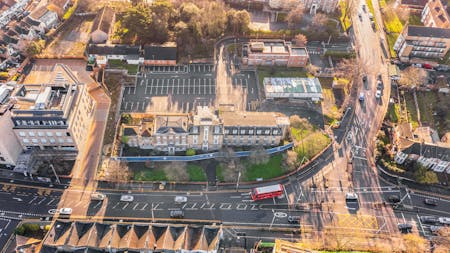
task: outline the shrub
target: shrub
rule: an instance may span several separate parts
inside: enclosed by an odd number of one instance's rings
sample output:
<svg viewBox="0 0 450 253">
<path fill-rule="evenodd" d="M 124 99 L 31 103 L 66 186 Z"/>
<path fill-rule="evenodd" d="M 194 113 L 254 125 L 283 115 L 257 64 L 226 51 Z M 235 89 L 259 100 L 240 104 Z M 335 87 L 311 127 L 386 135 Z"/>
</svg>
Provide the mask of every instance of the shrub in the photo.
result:
<svg viewBox="0 0 450 253">
<path fill-rule="evenodd" d="M 186 156 L 192 156 L 196 154 L 196 151 L 194 149 L 190 148 L 191 149 L 187 149 L 186 152 Z"/>
</svg>

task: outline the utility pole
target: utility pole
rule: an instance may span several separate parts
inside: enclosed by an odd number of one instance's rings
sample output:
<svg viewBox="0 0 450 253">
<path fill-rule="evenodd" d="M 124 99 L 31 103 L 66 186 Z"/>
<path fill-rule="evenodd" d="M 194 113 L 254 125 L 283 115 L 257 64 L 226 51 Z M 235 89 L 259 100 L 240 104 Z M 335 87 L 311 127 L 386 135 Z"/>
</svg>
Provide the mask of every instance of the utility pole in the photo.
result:
<svg viewBox="0 0 450 253">
<path fill-rule="evenodd" d="M 241 173 L 239 170 L 238 175 L 236 186 L 236 191 L 238 191 L 240 178 L 241 177 Z"/>
</svg>

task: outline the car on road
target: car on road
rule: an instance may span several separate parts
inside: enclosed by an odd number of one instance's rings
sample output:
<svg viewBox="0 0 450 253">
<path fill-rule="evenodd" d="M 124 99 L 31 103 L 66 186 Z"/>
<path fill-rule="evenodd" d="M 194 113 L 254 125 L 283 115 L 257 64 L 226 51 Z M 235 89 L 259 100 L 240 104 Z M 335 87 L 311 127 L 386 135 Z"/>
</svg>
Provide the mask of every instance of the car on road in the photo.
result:
<svg viewBox="0 0 450 253">
<path fill-rule="evenodd" d="M 120 201 L 127 202 L 132 202 L 134 200 L 134 196 L 130 195 L 123 195 L 120 197 Z"/>
<path fill-rule="evenodd" d="M 450 218 L 448 217 L 441 217 L 438 219 L 439 223 L 446 225 L 450 225 Z"/>
<path fill-rule="evenodd" d="M 340 127 L 341 123 L 341 121 L 335 121 L 334 123 L 333 121 L 332 128 L 337 129 Z"/>
<path fill-rule="evenodd" d="M 181 210 L 173 210 L 171 211 L 170 212 L 170 217 L 173 218 L 184 218 L 184 212 Z"/>
<path fill-rule="evenodd" d="M 439 218 L 435 216 L 420 216 L 420 221 L 425 224 L 434 224 L 439 223 Z"/>
<path fill-rule="evenodd" d="M 436 199 L 426 198 L 424 200 L 424 204 L 433 206 L 437 206 L 438 205 L 438 201 Z"/>
<path fill-rule="evenodd" d="M 362 91 L 359 95 L 359 101 L 362 102 L 363 102 L 365 98 L 364 99 L 364 94 Z"/>
<path fill-rule="evenodd" d="M 91 200 L 102 201 L 107 197 L 103 194 L 101 193 L 95 192 L 91 194 Z"/>
<path fill-rule="evenodd" d="M 434 226 L 430 226 L 429 228 L 432 233 L 435 234 L 444 227 L 442 226 L 438 226 L 432 225 Z"/>
<path fill-rule="evenodd" d="M 399 195 L 391 195 L 388 197 L 388 201 L 392 203 L 399 203 L 401 200 Z"/>
<path fill-rule="evenodd" d="M 300 218 L 302 217 L 298 216 L 288 216 L 287 221 L 288 219 L 288 223 L 295 224 L 299 224 L 300 222 Z"/>
<path fill-rule="evenodd" d="M 360 21 L 362 22 L 363 21 L 361 13 L 359 13 L 358 16 Z"/>
<path fill-rule="evenodd" d="M 398 226 L 399 230 L 403 233 L 410 233 L 412 229 L 412 225 L 408 223 L 399 223 Z"/>
<path fill-rule="evenodd" d="M 362 79 L 364 83 L 367 82 L 367 75 L 364 75 Z"/>
<path fill-rule="evenodd" d="M 347 192 L 345 198 L 347 202 L 357 202 L 358 200 L 358 195 L 354 192 Z"/>
<path fill-rule="evenodd" d="M 179 204 L 186 203 L 187 201 L 187 197 L 183 196 L 175 196 L 174 200 L 175 202 L 175 203 Z"/>
<path fill-rule="evenodd" d="M 362 6 L 362 10 L 365 12 L 367 12 L 366 6 L 364 3 Z"/>
<path fill-rule="evenodd" d="M 60 214 L 65 215 L 70 215 L 72 212 L 73 211 L 72 208 L 71 208 L 65 207 L 67 208 L 61 208 L 59 211 Z"/>
<path fill-rule="evenodd" d="M 382 94 L 381 90 L 378 90 L 377 88 L 375 95 L 376 98 L 379 99 L 381 98 Z"/>
</svg>

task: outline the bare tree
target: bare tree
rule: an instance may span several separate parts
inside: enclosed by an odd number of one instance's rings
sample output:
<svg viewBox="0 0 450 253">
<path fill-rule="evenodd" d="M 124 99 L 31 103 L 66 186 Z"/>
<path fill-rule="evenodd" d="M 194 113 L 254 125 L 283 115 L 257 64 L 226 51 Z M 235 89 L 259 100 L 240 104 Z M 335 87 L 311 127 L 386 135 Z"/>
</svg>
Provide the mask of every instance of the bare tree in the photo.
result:
<svg viewBox="0 0 450 253">
<path fill-rule="evenodd" d="M 299 3 L 296 7 L 289 12 L 286 18 L 287 24 L 288 22 L 288 27 L 293 28 L 297 25 L 302 21 L 304 15 L 305 9 L 304 5 L 301 3 Z"/>
<path fill-rule="evenodd" d="M 163 169 L 165 173 L 168 180 L 175 181 L 185 181 L 189 180 L 189 175 L 188 175 L 185 162 L 170 162 L 170 163 L 163 166 Z"/>
<path fill-rule="evenodd" d="M 336 76 L 339 77 L 345 77 L 345 78 L 350 80 L 353 79 L 354 76 L 358 75 L 358 66 L 355 59 L 351 58 L 349 59 L 343 59 L 337 64 L 337 68 L 335 70 Z"/>
<path fill-rule="evenodd" d="M 428 246 L 428 241 L 424 238 L 418 235 L 410 233 L 410 234 L 403 235 L 404 243 L 406 250 L 405 252 L 417 253 L 422 252 L 427 252 Z"/>
<path fill-rule="evenodd" d="M 315 30 L 317 32 L 323 32 L 326 30 L 326 26 L 328 22 L 328 16 L 322 13 L 317 13 L 313 18 L 311 24 L 311 28 Z"/>
<path fill-rule="evenodd" d="M 264 148 L 260 147 L 256 148 L 258 149 L 253 150 L 248 158 L 251 164 L 264 164 L 268 162 L 270 158 L 270 157 L 267 153 Z"/>
<path fill-rule="evenodd" d="M 289 117 L 290 121 L 290 126 L 299 129 L 308 130 L 312 130 L 313 128 L 313 127 L 310 122 L 306 119 L 305 118 L 301 118 L 297 115 L 293 115 Z"/>
<path fill-rule="evenodd" d="M 296 46 L 300 46 L 305 47 L 307 45 L 307 41 L 308 41 L 306 36 L 303 34 L 297 34 L 294 38 L 294 43 Z"/>
<path fill-rule="evenodd" d="M 345 20 L 350 17 L 354 16 L 356 14 L 358 6 L 358 3 L 355 3 L 355 0 L 344 0 L 345 5 L 344 6 L 344 15 L 342 19 Z M 348 29 L 348 28 L 349 27 L 345 28 Z"/>
<path fill-rule="evenodd" d="M 289 170 L 297 169 L 295 168 L 299 165 L 298 156 L 297 152 L 290 150 L 288 150 L 286 154 L 285 161 L 286 164 Z"/>
<path fill-rule="evenodd" d="M 312 74 L 313 75 L 317 75 L 319 70 L 320 70 L 320 67 L 317 66 L 312 64 L 308 64 L 306 68 L 308 72 Z"/>
<path fill-rule="evenodd" d="M 396 8 L 395 11 L 399 19 L 404 23 L 405 23 L 409 20 L 410 14 L 410 9 L 408 8 Z M 390 5 L 389 5 L 387 6 L 392 6 Z"/>
<path fill-rule="evenodd" d="M 132 174 L 129 169 L 127 163 L 119 161 L 114 160 L 110 160 L 108 164 L 106 176 L 106 179 L 111 181 L 118 182 L 122 182 L 127 181 L 131 179 Z"/>
<path fill-rule="evenodd" d="M 402 71 L 400 75 L 399 85 L 407 86 L 411 88 L 414 88 L 423 84 L 424 84 L 427 78 L 427 71 L 422 68 L 418 68 L 411 66 Z"/>
</svg>

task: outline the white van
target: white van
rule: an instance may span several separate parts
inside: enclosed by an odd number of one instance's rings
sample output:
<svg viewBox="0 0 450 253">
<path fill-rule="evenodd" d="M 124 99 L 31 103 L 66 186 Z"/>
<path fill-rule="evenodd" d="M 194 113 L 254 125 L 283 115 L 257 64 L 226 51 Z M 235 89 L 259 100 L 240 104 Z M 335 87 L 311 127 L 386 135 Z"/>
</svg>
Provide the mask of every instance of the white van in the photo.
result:
<svg viewBox="0 0 450 253">
<path fill-rule="evenodd" d="M 91 194 L 91 200 L 103 201 L 106 197 L 104 194 L 96 192 L 95 192 Z"/>
</svg>

